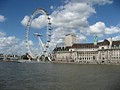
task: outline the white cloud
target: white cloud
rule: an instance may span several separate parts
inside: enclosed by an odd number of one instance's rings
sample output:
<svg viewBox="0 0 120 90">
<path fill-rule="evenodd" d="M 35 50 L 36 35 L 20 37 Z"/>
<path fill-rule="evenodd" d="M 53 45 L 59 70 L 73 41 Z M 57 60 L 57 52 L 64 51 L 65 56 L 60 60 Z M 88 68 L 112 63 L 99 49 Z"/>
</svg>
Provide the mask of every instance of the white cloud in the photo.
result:
<svg viewBox="0 0 120 90">
<path fill-rule="evenodd" d="M 78 42 L 86 41 L 87 35 L 90 35 L 94 33 L 98 34 L 99 36 L 103 36 L 103 35 L 119 33 L 120 29 L 119 27 L 115 26 L 107 27 L 104 22 L 99 22 L 101 21 L 94 23 L 96 24 L 90 25 L 89 26 L 88 18 L 92 15 L 96 13 L 94 6 L 96 4 L 103 5 L 109 3 L 107 4 L 111 4 L 113 2 L 109 0 L 65 0 L 65 4 L 56 8 L 55 6 L 51 6 L 51 10 L 52 8 L 54 10 L 51 15 L 52 28 L 53 28 L 51 39 L 50 47 L 53 49 L 56 45 L 63 45 L 64 41 L 65 35 L 69 33 L 76 34 L 77 34 L 78 40 Z M 5 36 L 6 34 L 2 32 L 0 32 L 0 52 L 2 51 L 6 53 L 8 52 L 11 53 L 25 54 L 27 52 L 26 45 L 25 41 L 22 41 L 18 42 L 18 38 L 14 37 L 16 36 L 11 36 L 7 37 Z M 45 27 L 47 23 L 47 21 L 44 15 L 40 15 L 39 17 L 36 17 L 33 19 L 31 27 L 34 28 L 39 29 Z M 35 52 L 39 52 L 39 48 L 35 47 L 34 48 L 34 43 L 31 41 L 29 41 L 29 43 L 34 53 Z M 29 19 L 29 16 L 26 15 L 21 22 L 22 25 L 26 26 Z M 120 39 L 120 36 L 115 36 L 117 37 L 113 37 L 114 40 Z M 3 17 L 2 15 L 3 21 L 2 18 L 0 22 L 3 22 L 5 19 L 4 15 Z"/>
<path fill-rule="evenodd" d="M 87 37 L 85 35 L 79 34 L 81 35 L 77 35 L 77 43 L 87 40 Z"/>
<path fill-rule="evenodd" d="M 6 34 L 2 32 L 0 32 L 0 37 L 4 37 Z"/>
<path fill-rule="evenodd" d="M 89 33 L 93 33 L 100 34 L 104 32 L 106 27 L 104 23 L 102 22 L 97 22 L 97 23 L 91 26 L 90 27 Z"/>
<path fill-rule="evenodd" d="M 39 29 L 45 27 L 43 26 L 47 26 L 47 19 L 45 15 L 41 15 L 37 18 L 33 19 L 31 27 L 32 26 L 34 28 Z"/>
<path fill-rule="evenodd" d="M 64 39 L 66 34 L 71 33 L 77 34 L 81 32 L 85 32 L 82 30 L 80 30 L 80 28 L 84 28 L 88 27 L 89 23 L 88 24 L 87 18 L 94 13 L 96 13 L 95 9 L 93 8 L 89 5 L 85 3 L 78 3 L 74 2 L 70 2 L 68 3 L 64 6 L 61 6 L 59 7 L 52 13 L 51 18 L 52 18 L 51 21 L 54 28 L 52 38 L 52 44 L 54 41 L 57 45 L 62 44 L 64 43 Z M 86 39 L 86 36 L 80 34 L 79 37 L 78 41 L 82 41 Z"/>
<path fill-rule="evenodd" d="M 120 33 L 120 28 L 116 26 L 117 27 L 114 26 L 109 27 L 111 28 L 106 28 L 105 30 L 105 34 L 109 34 Z"/>
<path fill-rule="evenodd" d="M 43 26 L 47 26 L 47 19 L 45 15 L 41 15 L 37 18 L 33 18 L 31 25 L 32 28 L 39 29 L 45 27 Z M 23 26 L 27 26 L 28 20 L 29 20 L 29 16 L 25 16 L 21 22 L 21 23 Z"/>
<path fill-rule="evenodd" d="M 3 15 L 0 15 L 0 22 L 4 22 L 6 19 Z"/>
<path fill-rule="evenodd" d="M 50 9 L 54 10 L 54 6 L 50 6 Z"/>
<path fill-rule="evenodd" d="M 29 19 L 29 16 L 25 16 L 21 22 L 21 23 L 23 26 L 27 26 L 27 23 Z"/>
<path fill-rule="evenodd" d="M 13 51 L 16 52 L 18 51 L 14 51 L 15 45 L 18 44 L 19 39 L 14 36 L 8 36 L 10 37 L 3 36 L 1 37 L 0 38 L 0 53 L 12 53 Z"/>
<path fill-rule="evenodd" d="M 108 3 L 109 4 L 110 4 L 114 1 L 110 0 L 70 0 L 70 1 L 82 3 L 87 3 L 91 5 L 98 4 L 99 5 L 103 5 Z"/>
<path fill-rule="evenodd" d="M 33 41 L 29 40 L 28 43 L 30 46 L 34 46 L 34 45 Z"/>
<path fill-rule="evenodd" d="M 5 37 L 0 37 L 0 53 L 11 54 L 16 54 L 20 55 L 18 54 L 22 55 L 26 53 L 27 52 L 26 43 L 24 41 L 20 41 L 19 39 L 14 36 L 8 36 L 10 37 L 3 36 Z"/>
<path fill-rule="evenodd" d="M 120 29 L 119 27 L 115 26 L 107 27 L 104 22 L 101 22 L 99 21 L 92 25 L 89 24 L 88 19 L 89 17 L 98 12 L 95 9 L 94 5 L 101 5 L 110 4 L 113 2 L 110 0 L 65 0 L 64 3 L 64 5 L 62 5 L 56 8 L 56 6 L 51 6 L 50 8 L 55 11 L 53 11 L 50 17 L 51 17 L 52 26 L 53 30 L 52 34 L 51 41 L 50 45 L 53 46 L 59 45 L 63 45 L 65 36 L 66 34 L 71 33 L 77 34 L 78 38 L 79 36 L 78 41 L 80 42 L 87 39 L 86 38 L 86 37 L 91 35 L 95 33 L 100 37 L 105 36 L 103 35 L 118 33 Z M 32 24 L 31 27 L 36 28 L 40 28 L 46 25 L 46 21 L 44 17 L 41 16 L 35 19 L 34 19 Z M 21 23 L 24 25 L 26 25 L 26 23 L 28 20 L 28 16 L 25 16 Z"/>
<path fill-rule="evenodd" d="M 119 40 L 120 42 L 120 35 L 117 35 L 113 36 L 106 38 L 109 42 L 110 41 L 112 37 L 112 41 L 116 41 Z M 101 39 L 103 40 L 99 40 L 98 42 L 103 42 L 105 40 Z"/>
<path fill-rule="evenodd" d="M 18 41 L 18 40 L 15 36 L 12 36 L 8 37 L 0 37 L 0 48 L 2 46 L 6 47 L 11 46 L 17 43 Z"/>
<path fill-rule="evenodd" d="M 88 38 L 85 36 L 95 33 L 99 34 L 99 36 L 103 36 L 104 33 L 105 35 L 105 31 L 107 32 L 106 28 L 107 28 L 103 22 L 98 22 L 94 25 L 90 26 L 88 20 L 88 19 L 91 15 L 96 13 L 95 9 L 93 5 L 97 4 L 102 5 L 106 4 L 107 3 L 111 4 L 113 2 L 109 0 L 69 0 L 69 1 L 67 0 L 67 2 L 65 2 L 65 5 L 63 5 L 57 8 L 51 15 L 52 26 L 53 25 L 55 27 L 53 31 L 54 31 L 53 34 L 52 43 L 59 45 L 59 43 L 62 44 L 64 43 L 64 38 L 66 34 L 71 33 L 77 34 L 78 40 L 78 42 L 81 42 L 87 40 L 86 38 Z"/>
<path fill-rule="evenodd" d="M 112 38 L 113 41 L 120 40 L 120 35 L 113 37 Z"/>
<path fill-rule="evenodd" d="M 52 18 L 52 24 L 55 26 L 62 27 L 66 27 L 70 29 L 77 28 L 81 26 L 86 26 L 88 23 L 87 19 L 91 14 L 95 13 L 95 12 L 94 8 L 91 7 L 85 3 L 68 3 L 67 5 L 59 7 L 58 9 L 53 12 L 51 16 Z"/>
<path fill-rule="evenodd" d="M 104 34 L 108 35 L 118 33 L 120 33 L 120 27 L 114 26 L 108 27 L 102 22 L 97 22 L 96 24 L 92 25 L 88 28 L 90 28 L 88 31 L 89 34 L 97 34 L 99 36 L 103 36 Z"/>
<path fill-rule="evenodd" d="M 103 36 L 104 32 L 106 35 L 107 29 L 105 28 L 107 28 L 103 22 L 98 22 L 95 24 L 91 26 L 89 24 L 88 19 L 91 15 L 96 13 L 95 9 L 93 5 L 97 4 L 99 5 L 110 4 L 113 2 L 110 0 L 66 0 L 68 1 L 64 3 L 66 4 L 59 7 L 51 14 L 52 20 L 52 25 L 55 27 L 53 35 L 55 39 L 52 38 L 52 41 L 56 42 L 60 41 L 61 38 L 63 43 L 64 41 L 63 37 L 64 38 L 66 34 L 71 33 L 77 34 L 78 38 L 79 36 L 78 41 L 80 42 L 86 40 L 86 35 L 90 35 L 94 33 L 96 33 L 100 35 L 98 36 Z M 58 36 L 59 33 L 59 38 Z M 57 42 L 56 44 L 58 44 Z M 83 34 L 85 35 L 82 35 Z"/>
<path fill-rule="evenodd" d="M 27 53 L 28 49 L 26 47 L 26 42 L 24 41 L 20 41 L 20 42 L 14 45 L 10 48 L 9 47 L 9 52 L 15 53 L 19 55 L 22 55 Z"/>
<path fill-rule="evenodd" d="M 27 47 L 27 45 L 25 41 L 22 41 L 14 36 L 8 36 L 10 37 L 5 36 L 1 36 L 3 37 L 0 37 L 0 53 L 11 54 L 16 54 L 21 55 L 25 54 L 29 51 Z M 30 47 L 30 51 L 34 54 L 36 54 L 40 53 L 40 47 L 35 47 L 34 45 L 35 43 L 33 41 L 29 40 L 28 42 Z"/>
</svg>

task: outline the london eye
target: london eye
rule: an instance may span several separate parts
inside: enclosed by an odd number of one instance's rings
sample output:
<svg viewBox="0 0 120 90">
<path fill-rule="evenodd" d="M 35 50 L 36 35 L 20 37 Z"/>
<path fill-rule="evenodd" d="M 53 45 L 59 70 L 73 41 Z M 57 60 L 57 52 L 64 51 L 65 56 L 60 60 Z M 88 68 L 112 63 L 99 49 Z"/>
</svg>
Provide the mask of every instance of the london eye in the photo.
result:
<svg viewBox="0 0 120 90">
<path fill-rule="evenodd" d="M 50 49 L 49 45 L 51 36 L 51 29 L 52 31 L 51 26 L 51 24 L 50 19 L 51 19 L 48 14 L 47 11 L 43 10 L 45 9 L 39 8 L 38 9 L 33 12 L 33 13 L 29 18 L 28 23 L 27 21 L 26 34 L 26 47 L 28 51 L 27 52 L 33 59 L 37 59 L 35 58 L 42 56 L 47 56 L 49 53 L 49 47 Z M 43 32 L 38 32 L 41 30 L 33 30 L 31 29 L 32 21 L 39 15 L 40 17 L 40 15 L 45 17 L 46 23 L 45 29 L 47 29 L 43 31 L 44 34 L 41 33 Z M 37 45 L 39 46 L 36 46 Z"/>
</svg>

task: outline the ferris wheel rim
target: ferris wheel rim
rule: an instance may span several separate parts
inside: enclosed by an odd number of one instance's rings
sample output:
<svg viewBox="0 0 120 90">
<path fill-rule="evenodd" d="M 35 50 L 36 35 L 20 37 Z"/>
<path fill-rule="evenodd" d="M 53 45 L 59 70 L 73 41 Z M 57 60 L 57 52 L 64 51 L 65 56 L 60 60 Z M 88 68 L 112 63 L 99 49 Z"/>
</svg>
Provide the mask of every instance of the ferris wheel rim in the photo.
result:
<svg viewBox="0 0 120 90">
<path fill-rule="evenodd" d="M 48 46 L 45 46 L 45 49 L 48 49 L 49 45 L 48 47 L 49 44 L 51 35 L 50 36 L 51 32 L 51 26 L 50 17 L 48 15 L 47 11 L 43 10 L 45 9 L 39 8 L 37 9 L 36 9 L 30 17 L 27 23 L 26 32 L 26 46 L 28 50 L 28 53 L 31 54 L 32 57 L 34 57 L 34 54 L 31 52 L 29 42 L 29 35 L 30 29 L 32 22 L 33 19 L 36 15 L 41 14 L 45 15 L 47 21 L 47 25 L 46 36 L 46 45 Z M 48 41 L 48 39 L 49 39 L 49 40 Z"/>
</svg>

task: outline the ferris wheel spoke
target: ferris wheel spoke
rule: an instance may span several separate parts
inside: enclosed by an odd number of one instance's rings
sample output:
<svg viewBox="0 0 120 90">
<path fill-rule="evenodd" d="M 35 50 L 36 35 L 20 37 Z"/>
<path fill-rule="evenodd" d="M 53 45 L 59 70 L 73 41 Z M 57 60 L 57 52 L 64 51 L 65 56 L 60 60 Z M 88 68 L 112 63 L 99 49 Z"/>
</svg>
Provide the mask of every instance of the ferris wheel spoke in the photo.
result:
<svg viewBox="0 0 120 90">
<path fill-rule="evenodd" d="M 48 13 L 46 12 L 48 11 L 43 10 L 45 9 L 39 8 L 37 9 L 36 9 L 30 17 L 27 23 L 26 32 L 26 38 L 25 36 L 26 40 L 25 42 L 26 44 L 26 48 L 28 49 L 28 53 L 33 57 L 31 58 L 34 58 L 39 55 L 46 55 L 47 54 L 49 50 L 49 46 L 51 35 L 51 30 L 52 32 L 51 25 L 51 21 L 50 23 L 51 18 L 50 18 Z M 41 36 L 44 36 L 38 33 L 32 33 L 38 37 L 39 48 L 37 47 L 34 48 L 34 47 L 30 45 L 30 41 L 33 41 L 30 39 L 31 35 L 30 37 L 31 33 L 30 35 L 31 31 L 30 28 L 33 20 L 35 16 L 39 15 L 37 14 L 41 14 L 45 16 L 47 21 L 46 28 L 47 26 L 46 34 L 47 35 L 43 37 L 46 37 L 46 41 L 43 42 L 41 38 Z M 35 42 L 34 44 L 36 44 Z"/>
</svg>

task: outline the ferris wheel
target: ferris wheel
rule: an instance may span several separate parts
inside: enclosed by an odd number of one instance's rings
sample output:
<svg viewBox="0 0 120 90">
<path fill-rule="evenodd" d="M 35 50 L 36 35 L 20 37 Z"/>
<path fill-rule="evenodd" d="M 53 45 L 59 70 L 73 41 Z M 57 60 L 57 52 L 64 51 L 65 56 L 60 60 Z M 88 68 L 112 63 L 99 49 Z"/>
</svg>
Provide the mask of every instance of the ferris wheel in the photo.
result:
<svg viewBox="0 0 120 90">
<path fill-rule="evenodd" d="M 48 14 L 44 9 L 40 8 L 38 8 L 38 9 L 34 11 L 34 12 L 30 17 L 27 23 L 26 32 L 26 47 L 28 51 L 28 53 L 32 58 L 36 58 L 38 56 L 42 55 L 46 56 L 49 52 L 49 46 L 51 35 L 51 29 L 52 31 L 51 26 L 50 18 Z M 44 30 L 44 34 L 32 31 L 30 27 L 31 27 L 32 22 L 36 16 L 40 15 L 38 16 L 42 15 L 45 16 L 46 22 L 47 20 L 46 25 L 46 30 Z M 39 42 L 35 43 L 34 42 L 33 38 L 37 39 L 38 41 Z M 33 47 L 36 45 L 34 44 L 39 44 L 39 47 Z M 42 39 L 43 37 L 44 39 L 45 40 Z M 34 37 L 32 37 L 33 35 Z M 30 38 L 31 36 L 32 38 Z M 32 46 L 31 44 L 32 42 Z"/>
</svg>

